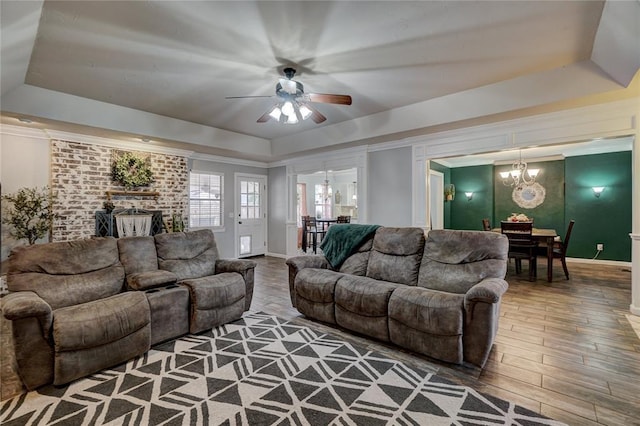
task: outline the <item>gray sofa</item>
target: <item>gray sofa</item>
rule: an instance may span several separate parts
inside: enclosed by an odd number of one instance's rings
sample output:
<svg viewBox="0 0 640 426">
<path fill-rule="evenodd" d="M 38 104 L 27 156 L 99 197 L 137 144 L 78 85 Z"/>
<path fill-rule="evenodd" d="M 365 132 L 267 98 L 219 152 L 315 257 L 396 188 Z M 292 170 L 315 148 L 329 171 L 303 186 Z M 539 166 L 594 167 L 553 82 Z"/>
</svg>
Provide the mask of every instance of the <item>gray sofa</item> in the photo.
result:
<svg viewBox="0 0 640 426">
<path fill-rule="evenodd" d="M 2 313 L 11 322 L 18 372 L 28 390 L 50 383 L 61 385 L 144 354 L 152 345 L 190 332 L 195 333 L 238 319 L 251 305 L 255 261 L 220 258 L 213 234 L 209 229 L 185 233 L 158 234 L 154 237 L 134 237 L 124 238 L 102 237 L 73 241 L 51 243 L 15 248 L 10 255 L 7 282 L 9 294 L 3 298 Z"/>
<path fill-rule="evenodd" d="M 323 255 L 299 256 L 288 259 L 290 296 L 293 306 L 307 317 L 331 324 L 450 363 L 467 364 L 483 367 L 488 357 L 497 331 L 501 297 L 508 287 L 505 277 L 507 264 L 508 240 L 501 234 L 479 231 L 435 230 L 429 232 L 426 238 L 422 229 L 380 227 L 365 241 L 338 268 L 333 268 Z"/>
</svg>

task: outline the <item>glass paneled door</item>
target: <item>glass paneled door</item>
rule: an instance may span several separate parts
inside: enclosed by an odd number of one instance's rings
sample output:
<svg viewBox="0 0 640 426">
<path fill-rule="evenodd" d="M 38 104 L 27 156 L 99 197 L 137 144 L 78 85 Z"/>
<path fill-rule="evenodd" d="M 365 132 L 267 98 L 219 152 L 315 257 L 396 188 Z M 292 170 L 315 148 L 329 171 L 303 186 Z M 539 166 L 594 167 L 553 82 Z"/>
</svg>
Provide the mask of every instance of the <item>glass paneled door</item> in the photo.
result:
<svg viewBox="0 0 640 426">
<path fill-rule="evenodd" d="M 236 174 L 236 213 L 237 217 L 236 226 L 236 254 L 237 258 L 261 255 L 266 254 L 266 177 L 258 175 L 248 175 Z"/>
</svg>

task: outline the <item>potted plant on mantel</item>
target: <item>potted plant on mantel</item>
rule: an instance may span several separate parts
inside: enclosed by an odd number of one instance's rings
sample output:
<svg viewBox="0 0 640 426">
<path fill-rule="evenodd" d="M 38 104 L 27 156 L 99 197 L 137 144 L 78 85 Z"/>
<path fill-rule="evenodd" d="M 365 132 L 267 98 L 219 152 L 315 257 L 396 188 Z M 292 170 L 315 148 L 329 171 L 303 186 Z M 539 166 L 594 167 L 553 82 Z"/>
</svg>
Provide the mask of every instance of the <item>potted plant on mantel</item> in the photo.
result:
<svg viewBox="0 0 640 426">
<path fill-rule="evenodd" d="M 449 184 L 445 186 L 444 191 L 445 201 L 450 201 L 454 200 L 455 196 L 455 188 L 454 184 Z"/>
<path fill-rule="evenodd" d="M 18 240 L 24 239 L 28 240 L 29 245 L 33 245 L 37 240 L 45 237 L 51 231 L 54 219 L 58 218 L 57 214 L 53 212 L 52 205 L 56 197 L 46 186 L 41 189 L 35 188 L 23 188 L 14 193 L 2 196 L 3 205 L 2 208 L 2 223 L 10 226 L 10 235 Z"/>
</svg>

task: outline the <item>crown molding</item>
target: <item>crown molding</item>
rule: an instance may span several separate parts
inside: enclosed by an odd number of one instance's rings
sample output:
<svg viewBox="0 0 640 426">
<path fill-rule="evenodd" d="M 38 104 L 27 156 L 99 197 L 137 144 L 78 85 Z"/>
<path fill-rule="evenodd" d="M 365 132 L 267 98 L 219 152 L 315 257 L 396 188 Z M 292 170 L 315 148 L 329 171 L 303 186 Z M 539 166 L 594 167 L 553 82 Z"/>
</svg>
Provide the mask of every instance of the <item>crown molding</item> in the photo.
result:
<svg viewBox="0 0 640 426">
<path fill-rule="evenodd" d="M 12 135 L 17 136 L 30 138 L 37 139 L 50 139 L 46 132 L 42 129 L 15 125 L 2 124 L 0 127 L 0 134 Z"/>
<path fill-rule="evenodd" d="M 207 161 L 216 162 L 227 164 L 262 168 L 266 168 L 270 167 L 269 163 L 250 160 L 245 160 L 231 157 L 227 157 L 201 153 L 193 152 L 189 158 L 195 160 Z"/>
<path fill-rule="evenodd" d="M 139 142 L 131 140 L 127 141 L 110 139 L 101 137 L 78 134 L 54 130 L 43 129 L 49 137 L 51 139 L 80 143 L 105 146 L 113 148 L 125 149 L 129 149 L 146 152 L 151 152 L 161 154 L 185 157 L 189 157 L 193 155 L 193 151 L 184 150 L 159 146 L 145 142 Z"/>
</svg>

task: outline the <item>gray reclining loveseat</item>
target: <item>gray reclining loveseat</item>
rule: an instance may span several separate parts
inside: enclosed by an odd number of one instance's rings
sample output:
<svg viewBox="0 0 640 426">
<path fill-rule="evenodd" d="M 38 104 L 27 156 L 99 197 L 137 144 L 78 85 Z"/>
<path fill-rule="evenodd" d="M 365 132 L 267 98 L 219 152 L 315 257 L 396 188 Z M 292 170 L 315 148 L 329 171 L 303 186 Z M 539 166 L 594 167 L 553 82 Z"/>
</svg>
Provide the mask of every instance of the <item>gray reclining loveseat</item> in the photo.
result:
<svg viewBox="0 0 640 426">
<path fill-rule="evenodd" d="M 426 238 L 422 229 L 380 227 L 340 264 L 332 267 L 325 255 L 299 256 L 288 259 L 291 302 L 305 316 L 409 349 L 446 362 L 458 364 L 468 363 L 482 368 L 488 357 L 497 331 L 501 297 L 508 287 L 505 277 L 507 264 L 508 240 L 501 234 L 479 231 L 431 230 Z M 325 238 L 332 238 L 332 227 Z M 359 225 L 333 225 L 344 227 Z"/>
<path fill-rule="evenodd" d="M 16 248 L 10 255 L 7 283 L 10 292 L 2 301 L 3 316 L 11 321 L 18 372 L 28 390 L 50 383 L 61 385 L 144 354 L 153 344 L 177 337 L 188 332 L 196 333 L 239 318 L 250 306 L 253 293 L 253 274 L 255 262 L 248 260 L 220 260 L 213 234 L 209 229 L 185 233 L 158 234 L 154 237 L 130 237 L 117 240 L 112 237 L 101 237 L 74 241 L 50 243 Z"/>
</svg>

